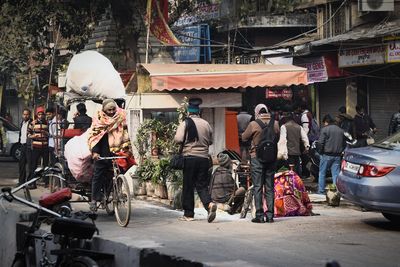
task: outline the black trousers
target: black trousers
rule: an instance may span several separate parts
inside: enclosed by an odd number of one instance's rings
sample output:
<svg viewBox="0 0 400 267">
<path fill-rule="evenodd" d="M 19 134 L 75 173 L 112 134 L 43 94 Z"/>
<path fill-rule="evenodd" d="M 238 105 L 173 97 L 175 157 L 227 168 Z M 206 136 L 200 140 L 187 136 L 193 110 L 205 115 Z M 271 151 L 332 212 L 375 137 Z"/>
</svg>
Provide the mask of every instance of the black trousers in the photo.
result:
<svg viewBox="0 0 400 267">
<path fill-rule="evenodd" d="M 49 147 L 49 163 L 52 168 L 56 162 L 55 148 L 53 147 Z"/>
<path fill-rule="evenodd" d="M 195 188 L 205 209 L 208 211 L 208 207 L 211 201 L 211 196 L 208 189 L 209 181 L 209 159 L 207 158 L 195 157 L 189 156 L 185 157 L 183 174 L 183 183 L 182 200 L 182 204 L 184 212 L 184 216 L 190 217 L 194 217 L 194 190 Z"/>
<path fill-rule="evenodd" d="M 91 196 L 92 201 L 101 201 L 102 199 L 102 190 L 105 183 L 107 181 L 110 179 L 110 170 L 112 166 L 110 161 L 106 160 L 96 160 L 94 164 L 94 176 L 93 174 L 91 189 L 92 187 L 92 198 Z"/>
<path fill-rule="evenodd" d="M 41 157 L 43 160 L 43 166 L 46 167 L 48 166 L 49 160 L 49 151 L 47 147 L 41 149 L 33 148 L 31 151 L 31 158 L 30 171 L 30 175 L 29 179 L 32 179 L 34 174 L 35 169 L 36 169 Z M 46 177 L 44 182 L 47 184 L 48 182 L 48 177 Z"/>
<path fill-rule="evenodd" d="M 27 174 L 27 169 L 29 173 L 30 171 L 31 151 L 30 147 L 26 144 L 22 144 L 21 147 L 21 153 L 19 163 L 19 185 L 24 183 L 26 182 Z"/>
<path fill-rule="evenodd" d="M 301 156 L 293 155 L 288 155 L 287 166 L 288 168 L 290 163 L 294 165 L 294 170 L 301 178 L 302 174 L 302 169 L 301 160 Z"/>
</svg>

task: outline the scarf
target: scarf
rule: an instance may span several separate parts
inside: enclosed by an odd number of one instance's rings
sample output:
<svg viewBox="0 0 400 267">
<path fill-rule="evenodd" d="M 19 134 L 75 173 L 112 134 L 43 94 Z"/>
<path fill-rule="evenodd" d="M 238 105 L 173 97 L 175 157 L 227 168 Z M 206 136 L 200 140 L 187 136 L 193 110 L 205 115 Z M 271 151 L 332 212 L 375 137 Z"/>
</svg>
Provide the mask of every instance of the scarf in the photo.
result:
<svg viewBox="0 0 400 267">
<path fill-rule="evenodd" d="M 260 117 L 260 113 L 259 113 L 262 108 L 264 108 L 268 114 L 268 109 L 266 105 L 264 104 L 258 104 L 255 108 L 254 115 L 255 113 L 255 119 L 258 119 Z"/>
<path fill-rule="evenodd" d="M 91 126 L 89 129 L 88 142 L 90 150 L 97 144 L 106 133 L 108 134 L 108 141 L 111 153 L 115 153 L 124 150 L 130 150 L 130 146 L 129 135 L 127 130 L 126 121 L 126 114 L 124 110 L 118 107 L 113 117 L 110 117 L 102 111 L 98 111 L 97 115 L 93 117 L 93 121 Z"/>
</svg>

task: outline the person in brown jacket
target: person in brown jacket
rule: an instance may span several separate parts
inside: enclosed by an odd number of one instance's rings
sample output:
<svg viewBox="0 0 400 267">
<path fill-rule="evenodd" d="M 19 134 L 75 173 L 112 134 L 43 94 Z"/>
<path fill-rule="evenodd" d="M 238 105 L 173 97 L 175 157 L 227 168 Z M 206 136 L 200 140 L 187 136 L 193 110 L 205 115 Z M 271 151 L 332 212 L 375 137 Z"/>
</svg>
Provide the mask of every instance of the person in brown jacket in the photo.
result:
<svg viewBox="0 0 400 267">
<path fill-rule="evenodd" d="M 194 99 L 190 99 L 188 109 L 189 117 L 185 121 L 181 122 L 177 129 L 174 140 L 178 144 L 183 143 L 184 166 L 183 173 L 183 179 L 182 202 L 184 213 L 180 220 L 185 221 L 194 221 L 194 190 L 195 188 L 204 207 L 208 213 L 208 222 L 210 223 L 215 219 L 216 215 L 217 205 L 212 201 L 210 193 L 208 189 L 209 181 L 208 170 L 209 172 L 209 146 L 213 143 L 212 129 L 208 122 L 199 116 L 200 110 L 201 99 L 196 98 Z"/>
<path fill-rule="evenodd" d="M 271 163 L 261 163 L 256 154 L 256 150 L 257 146 L 260 142 L 262 129 L 257 121 L 259 119 L 265 124 L 269 123 L 271 119 L 271 113 L 268 112 L 268 108 L 263 104 L 258 104 L 255 109 L 255 117 L 256 121 L 251 121 L 242 136 L 243 141 L 251 140 L 250 154 L 251 160 L 251 177 L 254 187 L 254 194 L 256 210 L 256 217 L 251 221 L 254 223 L 262 223 L 266 222 L 270 223 L 274 222 L 274 176 L 276 168 L 276 161 Z M 262 198 L 263 194 L 263 189 L 266 198 L 268 209 L 265 215 L 264 213 Z M 279 123 L 275 121 L 272 129 L 275 131 L 275 136 L 278 137 L 279 129 Z"/>
</svg>

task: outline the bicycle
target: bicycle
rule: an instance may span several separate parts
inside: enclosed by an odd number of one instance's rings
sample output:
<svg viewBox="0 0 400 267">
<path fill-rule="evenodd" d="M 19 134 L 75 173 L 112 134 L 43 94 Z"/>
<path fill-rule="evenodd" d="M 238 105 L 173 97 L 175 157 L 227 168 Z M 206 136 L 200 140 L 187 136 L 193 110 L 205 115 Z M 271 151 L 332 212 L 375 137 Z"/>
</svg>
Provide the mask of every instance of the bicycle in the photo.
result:
<svg viewBox="0 0 400 267">
<path fill-rule="evenodd" d="M 32 223 L 24 233 L 24 239 L 15 256 L 12 267 L 28 266 L 37 266 L 36 263 L 40 266 L 81 267 L 95 267 L 99 266 L 97 261 L 102 260 L 114 260 L 114 255 L 106 253 L 95 251 L 90 248 L 91 240 L 95 232 L 99 233 L 94 221 L 97 217 L 97 214 L 85 213 L 75 213 L 75 218 L 67 217 L 17 196 L 13 194 L 13 190 L 10 187 L 2 188 L 2 193 L 1 197 L 10 202 L 15 200 L 37 210 Z M 50 217 L 54 217 L 51 228 L 51 233 L 39 234 L 36 233 L 39 229 L 42 222 Z M 50 254 L 55 256 L 55 260 L 52 260 L 46 247 L 47 241 L 52 241 L 54 244 L 59 245 L 59 249 L 50 250 Z M 40 259 L 36 259 L 35 250 L 35 239 L 41 240 Z M 64 207 L 64 214 L 71 215 L 69 207 Z M 83 221 L 89 217 L 93 222 Z M 47 216 L 42 216 L 42 212 L 47 213 Z"/>
<path fill-rule="evenodd" d="M 247 190 L 246 191 L 242 208 L 240 213 L 240 217 L 241 219 L 246 218 L 248 211 L 252 211 L 252 213 L 255 212 L 254 207 L 255 207 L 254 202 L 254 186 L 251 182 L 251 180 L 250 165 L 246 164 L 240 164 L 236 170 L 235 171 L 236 175 L 242 175 L 246 177 L 246 186 Z"/>
<path fill-rule="evenodd" d="M 98 161 L 99 160 L 112 160 L 112 164 L 113 174 L 112 181 L 103 185 L 103 191 L 104 197 L 102 201 L 100 202 L 96 208 L 104 208 L 109 215 L 115 215 L 117 221 L 120 226 L 125 227 L 129 224 L 131 212 L 131 199 L 129 185 L 124 175 L 120 173 L 120 169 L 117 163 L 116 159 L 125 158 L 124 156 L 112 156 L 110 157 L 99 157 Z"/>
</svg>

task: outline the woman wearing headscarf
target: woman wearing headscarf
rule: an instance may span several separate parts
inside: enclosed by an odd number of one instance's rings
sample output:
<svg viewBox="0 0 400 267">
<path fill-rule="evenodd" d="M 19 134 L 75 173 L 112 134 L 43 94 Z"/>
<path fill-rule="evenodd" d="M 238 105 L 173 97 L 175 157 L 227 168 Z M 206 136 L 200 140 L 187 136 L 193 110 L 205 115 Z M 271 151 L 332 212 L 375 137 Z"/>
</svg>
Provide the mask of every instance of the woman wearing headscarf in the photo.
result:
<svg viewBox="0 0 400 267">
<path fill-rule="evenodd" d="M 261 137 L 262 129 L 260 125 L 262 122 L 266 127 L 272 118 L 268 108 L 263 104 L 258 104 L 255 108 L 255 121 L 250 122 L 242 136 L 243 141 L 251 140 L 251 146 L 250 150 L 251 176 L 254 187 L 254 192 L 256 211 L 256 217 L 252 219 L 252 223 L 262 223 L 266 222 L 271 223 L 275 221 L 273 219 L 274 215 L 274 175 L 276 167 L 276 162 L 266 163 L 262 163 L 256 156 L 256 149 L 261 141 Z M 264 213 L 262 198 L 263 194 L 265 195 L 267 202 L 268 209 L 266 213 Z M 278 136 L 279 130 L 279 125 L 277 121 L 274 121 L 273 128 L 276 136 Z"/>
<path fill-rule="evenodd" d="M 101 190 L 103 186 L 104 178 L 107 178 L 106 172 L 111 168 L 111 161 L 97 160 L 101 157 L 107 157 L 122 151 L 130 153 L 131 149 L 127 127 L 125 110 L 119 108 L 114 100 L 110 99 L 105 99 L 102 104 L 102 109 L 93 118 L 92 124 L 89 130 L 88 143 L 90 149 L 92 153 L 92 157 L 95 161 L 94 166 L 94 173 L 92 181 L 92 196 L 91 209 L 96 210 L 96 201 L 102 201 L 102 195 Z"/>
</svg>

